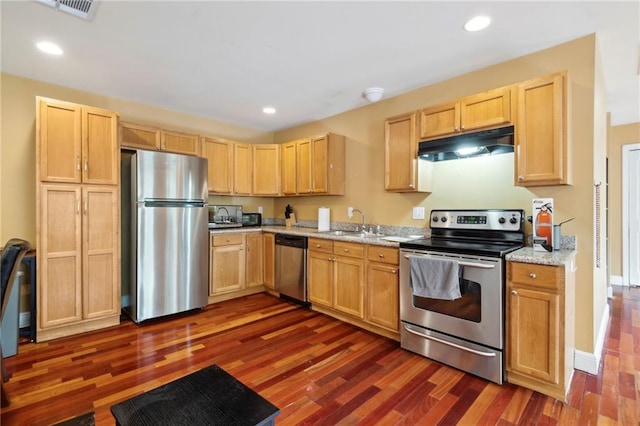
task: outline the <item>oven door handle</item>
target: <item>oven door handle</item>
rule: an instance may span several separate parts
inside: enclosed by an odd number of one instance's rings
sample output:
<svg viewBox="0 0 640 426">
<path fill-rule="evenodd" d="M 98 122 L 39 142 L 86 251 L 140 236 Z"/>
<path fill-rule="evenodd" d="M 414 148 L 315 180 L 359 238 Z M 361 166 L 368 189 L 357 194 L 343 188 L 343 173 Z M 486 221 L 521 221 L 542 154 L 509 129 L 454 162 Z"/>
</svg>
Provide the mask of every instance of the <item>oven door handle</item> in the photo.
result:
<svg viewBox="0 0 640 426">
<path fill-rule="evenodd" d="M 497 355 L 492 352 L 484 352 L 465 347 L 460 345 L 418 332 L 412 329 L 408 325 L 404 325 L 405 330 L 408 332 L 423 338 L 430 340 L 449 346 L 472 353 L 479 356 L 488 357 L 494 357 Z"/>
<path fill-rule="evenodd" d="M 494 269 L 496 265 L 492 264 L 485 264 L 466 262 L 458 262 L 459 267 L 460 266 L 467 267 L 471 267 L 483 269 Z M 408 259 L 413 256 L 421 257 L 425 257 L 427 256 L 413 255 L 404 255 L 405 258 Z"/>
</svg>

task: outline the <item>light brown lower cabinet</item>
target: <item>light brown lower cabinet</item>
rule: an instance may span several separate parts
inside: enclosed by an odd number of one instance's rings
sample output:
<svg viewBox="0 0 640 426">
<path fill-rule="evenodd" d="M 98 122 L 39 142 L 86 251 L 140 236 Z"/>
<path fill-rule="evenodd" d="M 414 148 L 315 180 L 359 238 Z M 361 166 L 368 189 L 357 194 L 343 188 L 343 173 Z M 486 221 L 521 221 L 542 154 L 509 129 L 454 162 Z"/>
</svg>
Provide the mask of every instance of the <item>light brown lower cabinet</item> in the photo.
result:
<svg viewBox="0 0 640 426">
<path fill-rule="evenodd" d="M 271 290 L 275 290 L 275 234 L 271 233 L 263 233 L 263 257 L 264 279 L 264 286 Z"/>
<path fill-rule="evenodd" d="M 574 368 L 574 316 L 575 272 L 571 266 L 555 266 L 513 262 L 507 262 L 507 381 L 534 390 L 562 401 L 566 400 Z"/>
<path fill-rule="evenodd" d="M 365 314 L 366 321 L 394 332 L 399 333 L 399 254 L 397 248 L 369 245 L 367 249 L 367 276 Z"/>
<path fill-rule="evenodd" d="M 398 327 L 399 320 L 398 305 L 398 248 L 313 238 L 309 238 L 308 247 L 307 277 L 308 295 L 313 309 L 374 332 L 398 340 Z"/>
<path fill-rule="evenodd" d="M 38 314 L 37 341 L 43 341 L 94 330 L 118 324 L 120 315 L 120 250 L 119 193 L 117 187 L 101 185 L 45 184 L 40 187 L 39 230 L 37 247 L 38 255 L 38 270 L 37 309 Z"/>
<path fill-rule="evenodd" d="M 263 248 L 262 233 L 258 232 L 216 234 L 210 235 L 210 266 L 209 303 L 213 303 L 263 291 L 264 287 L 263 268 Z"/>
</svg>

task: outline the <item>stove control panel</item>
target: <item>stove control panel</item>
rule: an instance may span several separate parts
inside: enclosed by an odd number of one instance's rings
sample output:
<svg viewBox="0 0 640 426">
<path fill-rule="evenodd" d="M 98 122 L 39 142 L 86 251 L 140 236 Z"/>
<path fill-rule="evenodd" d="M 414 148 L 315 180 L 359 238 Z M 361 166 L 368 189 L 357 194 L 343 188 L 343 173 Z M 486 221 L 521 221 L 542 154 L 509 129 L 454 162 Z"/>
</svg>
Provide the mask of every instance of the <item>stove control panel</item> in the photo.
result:
<svg viewBox="0 0 640 426">
<path fill-rule="evenodd" d="M 468 229 L 497 230 L 510 231 L 522 231 L 524 226 L 524 210 L 496 210 L 432 210 L 431 215 L 430 228 Z"/>
</svg>

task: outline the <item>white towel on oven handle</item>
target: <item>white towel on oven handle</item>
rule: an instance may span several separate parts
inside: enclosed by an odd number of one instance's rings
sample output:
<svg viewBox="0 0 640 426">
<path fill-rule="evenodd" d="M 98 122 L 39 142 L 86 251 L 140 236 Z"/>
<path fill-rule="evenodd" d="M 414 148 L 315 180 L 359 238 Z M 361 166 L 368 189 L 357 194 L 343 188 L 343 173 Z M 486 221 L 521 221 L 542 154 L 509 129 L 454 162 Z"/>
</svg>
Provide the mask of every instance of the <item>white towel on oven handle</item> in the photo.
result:
<svg viewBox="0 0 640 426">
<path fill-rule="evenodd" d="M 457 260 L 445 259 L 429 258 L 417 256 L 409 256 L 410 266 L 410 277 L 409 284 L 415 296 L 438 299 L 450 300 L 454 300 L 462 297 L 460 290 L 460 279 L 462 272 L 462 266 L 459 266 Z"/>
</svg>

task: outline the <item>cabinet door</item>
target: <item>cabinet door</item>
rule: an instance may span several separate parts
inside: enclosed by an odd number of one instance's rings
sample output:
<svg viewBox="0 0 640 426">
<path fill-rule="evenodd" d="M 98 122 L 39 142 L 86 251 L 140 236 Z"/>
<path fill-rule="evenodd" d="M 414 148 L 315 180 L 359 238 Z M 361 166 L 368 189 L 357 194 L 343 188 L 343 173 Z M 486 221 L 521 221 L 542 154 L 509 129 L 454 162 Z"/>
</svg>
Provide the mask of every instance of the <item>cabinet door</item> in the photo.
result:
<svg viewBox="0 0 640 426">
<path fill-rule="evenodd" d="M 76 104 L 50 99 L 38 98 L 38 104 L 36 122 L 39 145 L 38 153 L 39 171 L 39 180 L 45 182 L 70 183 L 80 183 L 82 175 L 81 170 L 81 151 L 82 147 L 81 136 L 81 127 L 82 123 L 81 106 Z"/>
<path fill-rule="evenodd" d="M 238 195 L 252 195 L 252 170 L 253 166 L 252 157 L 252 149 L 250 144 L 238 143 L 234 143 L 234 193 Z"/>
<path fill-rule="evenodd" d="M 82 194 L 83 204 L 82 208 L 83 262 L 83 318 L 87 319 L 119 314 L 120 308 L 119 229 L 118 188 L 93 186 L 83 186 Z"/>
<path fill-rule="evenodd" d="M 399 332 L 399 286 L 398 267 L 393 265 L 388 265 L 377 263 L 369 263 L 367 270 L 366 309 L 366 319 L 367 321 L 395 332 Z"/>
<path fill-rule="evenodd" d="M 363 295 L 364 273 L 364 265 L 362 260 L 346 257 L 335 257 L 334 264 L 335 271 L 334 280 L 333 303 L 333 308 L 340 311 L 360 318 L 364 318 L 363 311 Z"/>
<path fill-rule="evenodd" d="M 517 372 L 554 384 L 559 383 L 560 359 L 559 345 L 560 333 L 559 313 L 560 305 L 560 298 L 558 294 L 521 288 L 515 282 L 508 295 L 509 299 L 508 356 L 508 369 Z"/>
<path fill-rule="evenodd" d="M 110 185 L 117 185 L 119 180 L 119 158 L 118 135 L 118 117 L 115 112 L 91 107 L 82 107 L 82 179 L 83 183 Z"/>
<path fill-rule="evenodd" d="M 121 125 L 121 138 L 120 145 L 123 147 L 139 148 L 153 150 L 159 150 L 161 142 L 160 134 L 160 130 L 154 127 L 122 122 Z"/>
<path fill-rule="evenodd" d="M 76 322 L 82 320 L 82 303 L 81 202 L 81 190 L 79 185 L 43 185 L 40 190 L 40 228 L 37 247 L 38 259 L 38 272 L 37 276 L 38 286 L 37 296 L 38 300 L 38 330 Z"/>
<path fill-rule="evenodd" d="M 312 152 L 312 192 L 321 194 L 329 192 L 328 191 L 329 151 L 329 142 L 327 134 L 321 136 L 312 138 L 311 142 Z"/>
<path fill-rule="evenodd" d="M 279 195 L 280 191 L 280 147 L 276 144 L 261 144 L 253 146 L 253 180 L 252 191 L 253 195 Z"/>
<path fill-rule="evenodd" d="M 385 121 L 385 190 L 390 191 L 413 191 L 416 187 L 417 172 L 416 168 L 417 164 L 417 148 L 418 142 L 416 136 L 416 112 L 390 118 Z"/>
<path fill-rule="evenodd" d="M 296 141 L 296 160 L 297 178 L 296 183 L 297 189 L 297 193 L 302 194 L 308 194 L 312 192 L 312 149 L 311 140 L 306 139 Z"/>
<path fill-rule="evenodd" d="M 210 295 L 221 294 L 245 288 L 245 256 L 244 245 L 228 245 L 226 246 L 220 246 L 212 247 L 211 265 L 212 279 L 210 283 Z"/>
<path fill-rule="evenodd" d="M 263 233 L 263 256 L 264 278 L 264 285 L 270 289 L 275 290 L 275 234 L 269 233 Z"/>
<path fill-rule="evenodd" d="M 296 158 L 296 141 L 281 144 L 281 191 L 283 195 L 296 195 L 296 179 L 297 175 Z"/>
<path fill-rule="evenodd" d="M 161 130 L 161 149 L 165 151 L 176 153 L 199 156 L 201 151 L 200 148 L 200 139 L 198 135 L 189 134 L 165 130 Z"/>
<path fill-rule="evenodd" d="M 456 102 L 422 109 L 420 113 L 420 139 L 427 139 L 456 133 L 460 131 L 460 103 Z"/>
<path fill-rule="evenodd" d="M 203 157 L 208 159 L 208 184 L 210 193 L 227 194 L 231 194 L 233 189 L 233 157 L 234 153 L 233 146 L 233 142 L 221 139 L 205 137 L 203 141 L 202 151 Z"/>
<path fill-rule="evenodd" d="M 332 307 L 332 296 L 333 278 L 334 272 L 332 256 L 330 254 L 308 251 L 308 269 L 307 273 L 308 285 L 308 294 L 310 302 L 327 307 Z"/>
<path fill-rule="evenodd" d="M 460 131 L 466 131 L 488 127 L 497 126 L 511 122 L 511 115 L 510 88 L 501 88 L 462 99 L 460 103 Z"/>
<path fill-rule="evenodd" d="M 516 185 L 525 186 L 569 184 L 567 165 L 566 100 L 565 73 L 528 81 L 518 86 L 518 111 L 515 154 L 516 158 Z"/>
<path fill-rule="evenodd" d="M 263 273 L 264 269 L 263 264 L 263 248 L 262 233 L 246 233 L 246 283 L 247 287 L 251 287 L 260 286 L 264 284 Z"/>
</svg>

